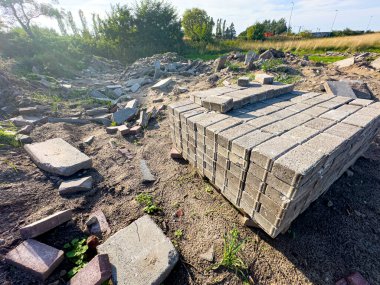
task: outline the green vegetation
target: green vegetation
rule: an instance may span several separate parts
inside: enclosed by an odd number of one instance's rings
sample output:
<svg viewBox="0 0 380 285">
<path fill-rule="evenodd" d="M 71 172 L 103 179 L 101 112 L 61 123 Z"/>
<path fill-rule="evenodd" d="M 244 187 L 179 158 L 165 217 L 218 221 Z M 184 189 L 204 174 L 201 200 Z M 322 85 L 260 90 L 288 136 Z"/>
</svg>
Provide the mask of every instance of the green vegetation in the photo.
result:
<svg viewBox="0 0 380 285">
<path fill-rule="evenodd" d="M 136 201 L 140 204 L 144 206 L 144 212 L 148 214 L 153 214 L 161 210 L 154 201 L 152 196 L 149 194 L 142 193 L 136 196 Z"/>
<path fill-rule="evenodd" d="M 224 240 L 223 257 L 222 259 L 214 269 L 221 267 L 228 269 L 233 271 L 241 277 L 245 279 L 246 277 L 246 273 L 247 267 L 244 261 L 239 256 L 242 249 L 246 241 L 240 239 L 240 235 L 238 229 L 233 229 L 225 236 Z"/>
<path fill-rule="evenodd" d="M 66 257 L 75 265 L 67 274 L 69 278 L 71 278 L 81 269 L 87 264 L 86 259 L 86 253 L 88 249 L 88 247 L 86 244 L 86 239 L 84 238 L 82 239 L 73 239 L 70 243 L 66 243 L 63 248 L 67 250 L 66 255 Z"/>
<path fill-rule="evenodd" d="M 7 145 L 10 146 L 17 147 L 21 146 L 20 142 L 16 139 L 16 135 L 14 132 L 2 129 L 0 129 L 0 147 Z"/>
<path fill-rule="evenodd" d="M 271 60 L 267 60 L 262 63 L 261 68 L 264 71 L 270 71 L 283 64 L 283 60 L 281 59 L 269 59 Z"/>
<path fill-rule="evenodd" d="M 190 9 L 187 9 L 184 13 L 182 20 L 182 25 L 186 36 L 193 41 L 198 42 L 208 42 L 212 40 L 212 34 L 214 23 L 213 19 L 208 15 L 206 11 L 198 8 L 194 8 Z"/>
<path fill-rule="evenodd" d="M 205 183 L 205 191 L 209 194 L 213 194 L 213 188 L 209 183 Z"/>
<path fill-rule="evenodd" d="M 286 20 L 283 18 L 277 21 L 275 20 L 265 20 L 262 22 L 257 22 L 253 25 L 249 27 L 239 35 L 240 40 L 241 39 L 248 40 L 264 40 L 266 34 L 269 36 L 279 35 L 286 32 L 287 30 Z"/>
<path fill-rule="evenodd" d="M 342 60 L 346 58 L 345 56 L 334 56 L 316 55 L 312 55 L 310 56 L 309 57 L 310 62 L 311 61 L 323 63 L 327 64 L 336 62 L 337 61 Z"/>
<path fill-rule="evenodd" d="M 293 84 L 301 80 L 302 78 L 302 77 L 298 75 L 280 74 L 275 77 L 274 81 L 281 82 L 285 84 Z"/>
<path fill-rule="evenodd" d="M 178 239 L 182 239 L 183 235 L 183 231 L 181 229 L 177 229 L 174 233 L 175 238 Z"/>
</svg>

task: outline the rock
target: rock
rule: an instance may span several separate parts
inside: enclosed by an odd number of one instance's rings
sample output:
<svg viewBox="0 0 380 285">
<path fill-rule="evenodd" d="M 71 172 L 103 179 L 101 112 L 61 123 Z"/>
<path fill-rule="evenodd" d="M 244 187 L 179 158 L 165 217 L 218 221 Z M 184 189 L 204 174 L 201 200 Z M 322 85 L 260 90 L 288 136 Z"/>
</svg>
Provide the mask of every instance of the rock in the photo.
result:
<svg viewBox="0 0 380 285">
<path fill-rule="evenodd" d="M 99 254 L 108 254 L 110 261 L 113 266 L 112 271 L 112 280 L 114 284 L 123 285 L 144 285 L 148 284 L 153 285 L 159 285 L 163 283 L 166 278 L 170 273 L 179 259 L 179 255 L 171 242 L 149 216 L 145 215 L 107 239 L 107 241 L 98 247 Z"/>
<path fill-rule="evenodd" d="M 99 239 L 97 236 L 92 235 L 88 237 L 86 241 L 86 245 L 90 248 L 88 249 L 96 250 L 97 246 L 100 244 Z"/>
<path fill-rule="evenodd" d="M 256 57 L 256 55 L 254 51 L 248 51 L 246 55 L 245 54 L 245 59 L 244 63 L 247 67 L 250 63 L 251 65 L 252 59 Z"/>
<path fill-rule="evenodd" d="M 90 233 L 99 237 L 108 236 L 111 232 L 111 230 L 104 214 L 101 210 L 97 210 L 91 214 L 87 222 L 86 223 L 88 229 Z"/>
<path fill-rule="evenodd" d="M 72 210 L 63 210 L 65 211 L 60 211 L 26 226 L 20 228 L 20 234 L 23 239 L 28 239 L 36 237 L 42 234 L 47 232 L 52 229 L 72 219 Z"/>
<path fill-rule="evenodd" d="M 113 121 L 118 125 L 120 125 L 127 121 L 131 120 L 136 114 L 136 109 L 134 108 L 123 108 L 125 109 L 120 109 L 114 113 L 112 115 L 112 121 Z"/>
<path fill-rule="evenodd" d="M 126 125 L 122 125 L 118 127 L 118 132 L 123 136 L 129 134 L 130 130 Z"/>
<path fill-rule="evenodd" d="M 154 90 L 163 89 L 167 87 L 167 86 L 173 82 L 172 78 L 169 77 L 169 78 L 164 79 L 160 81 L 150 88 L 152 88 Z"/>
<path fill-rule="evenodd" d="M 340 68 L 344 68 L 349 67 L 355 64 L 355 57 L 349 57 L 351 58 L 344 59 L 333 63 L 334 66 Z"/>
<path fill-rule="evenodd" d="M 114 95 L 118 98 L 122 96 L 124 94 L 124 90 L 121 88 L 117 88 L 112 91 Z"/>
<path fill-rule="evenodd" d="M 19 134 L 28 135 L 32 132 L 33 128 L 33 126 L 32 125 L 28 125 L 23 127 L 16 133 Z"/>
<path fill-rule="evenodd" d="M 22 144 L 29 144 L 33 142 L 32 138 L 30 136 L 26 135 L 18 134 L 15 138 Z"/>
<path fill-rule="evenodd" d="M 111 127 L 107 127 L 106 130 L 107 134 L 116 134 L 118 130 L 118 126 L 109 126 Z"/>
<path fill-rule="evenodd" d="M 373 94 L 366 83 L 360 80 L 339 80 L 348 83 L 354 92 L 357 97 L 357 98 L 364 99 L 371 99 L 373 98 Z"/>
<path fill-rule="evenodd" d="M 130 91 L 134 93 L 137 92 L 140 88 L 141 87 L 139 83 L 135 83 L 133 86 L 131 86 L 130 90 L 132 90 Z"/>
<path fill-rule="evenodd" d="M 380 57 L 376 59 L 370 63 L 370 66 L 377 70 L 380 70 Z"/>
<path fill-rule="evenodd" d="M 250 81 L 248 77 L 240 77 L 237 82 L 238 86 L 244 87 L 248 87 L 249 85 L 249 81 Z"/>
<path fill-rule="evenodd" d="M 91 176 L 80 178 L 64 181 L 60 184 L 60 186 L 58 190 L 60 195 L 71 194 L 86 191 L 88 191 L 92 189 L 93 180 Z"/>
<path fill-rule="evenodd" d="M 95 136 L 89 136 L 91 137 L 87 137 L 83 142 L 84 144 L 91 145 L 93 142 L 95 138 Z"/>
<path fill-rule="evenodd" d="M 173 159 L 182 159 L 182 157 L 181 153 L 175 148 L 173 146 L 170 152 L 170 157 Z"/>
<path fill-rule="evenodd" d="M 109 85 L 105 87 L 107 88 L 105 89 L 112 91 L 116 89 L 119 89 L 123 87 L 120 85 Z"/>
<path fill-rule="evenodd" d="M 141 133 L 142 129 L 142 127 L 140 126 L 135 126 L 131 128 L 129 132 L 130 134 L 135 135 Z"/>
<path fill-rule="evenodd" d="M 38 108 L 36 107 L 26 107 L 24 108 L 19 108 L 18 111 L 20 115 L 36 115 L 36 113 L 38 113 L 42 111 Z"/>
<path fill-rule="evenodd" d="M 274 56 L 272 52 L 270 51 L 272 50 L 268 50 L 266 51 L 261 54 L 260 53 L 259 59 L 265 60 L 269 60 L 274 58 Z"/>
<path fill-rule="evenodd" d="M 108 108 L 102 107 L 98 107 L 100 108 L 96 108 L 89 110 L 86 111 L 86 114 L 90 116 L 97 116 L 107 114 L 109 112 Z"/>
<path fill-rule="evenodd" d="M 347 277 L 346 278 L 348 285 L 370 285 L 370 284 L 359 272 L 355 272 Z"/>
<path fill-rule="evenodd" d="M 0 239 L 0 246 L 6 245 L 4 244 L 6 243 L 4 239 Z"/>
<path fill-rule="evenodd" d="M 339 81 L 326 81 L 324 84 L 325 89 L 327 93 L 337 96 L 341 96 L 348 97 L 356 99 L 357 97 L 353 90 L 347 82 Z"/>
<path fill-rule="evenodd" d="M 333 206 L 333 202 L 329 200 L 327 204 L 328 207 L 332 207 Z"/>
<path fill-rule="evenodd" d="M 150 117 L 148 113 L 144 110 L 141 110 L 140 113 L 140 117 L 138 121 L 138 123 L 142 128 L 146 128 L 148 125 Z"/>
<path fill-rule="evenodd" d="M 348 177 L 353 177 L 354 173 L 354 172 L 349 169 L 346 171 L 347 178 Z"/>
<path fill-rule="evenodd" d="M 215 61 L 215 72 L 217 72 L 224 68 L 227 60 L 227 56 L 223 56 L 219 58 Z"/>
<path fill-rule="evenodd" d="M 17 117 L 9 119 L 9 121 L 13 123 L 16 127 L 22 127 L 28 125 L 34 125 L 47 122 L 47 117 L 33 116 L 26 116 L 22 115 Z"/>
<path fill-rule="evenodd" d="M 67 284 L 70 285 L 100 285 L 104 282 L 111 278 L 112 274 L 112 266 L 110 262 L 107 254 L 100 254 L 96 256 L 76 274 Z"/>
<path fill-rule="evenodd" d="M 151 79 L 149 79 L 144 77 L 142 78 L 132 79 L 128 80 L 125 84 L 126 87 L 130 87 L 136 84 L 140 84 L 138 85 L 142 86 L 146 84 L 151 82 Z"/>
<path fill-rule="evenodd" d="M 24 148 L 36 165 L 40 168 L 48 172 L 64 176 L 70 176 L 82 169 L 87 169 L 92 167 L 92 159 L 72 146 L 61 138 L 56 138 L 44 142 L 25 145 Z"/>
<path fill-rule="evenodd" d="M 147 162 L 144 160 L 140 160 L 140 168 L 142 175 L 142 183 L 147 184 L 147 183 L 151 183 L 156 181 L 156 179 L 153 175 L 148 167 Z"/>
<path fill-rule="evenodd" d="M 212 262 L 214 261 L 215 252 L 214 251 L 214 246 L 211 246 L 209 250 L 208 251 L 204 253 L 199 256 L 200 258 L 207 261 Z"/>
<path fill-rule="evenodd" d="M 279 50 L 278 50 L 271 48 L 270 50 L 274 57 L 277 58 L 283 58 L 285 57 L 285 53 L 283 51 Z"/>
<path fill-rule="evenodd" d="M 125 108 L 129 108 L 136 109 L 138 108 L 139 104 L 137 100 L 138 99 L 134 99 L 128 102 L 127 103 L 125 107 Z"/>
<path fill-rule="evenodd" d="M 337 285 L 348 285 L 347 281 L 343 278 L 339 280 L 334 284 Z"/>
<path fill-rule="evenodd" d="M 160 70 L 161 65 L 159 60 L 158 60 L 154 62 L 154 69 L 155 71 L 154 76 L 154 80 L 158 80 L 156 79 L 160 78 L 161 74 L 161 68 Z"/>
<path fill-rule="evenodd" d="M 275 77 L 265 74 L 256 74 L 255 77 L 255 81 L 256 81 L 262 84 L 273 84 L 274 78 Z"/>
<path fill-rule="evenodd" d="M 12 250 L 5 256 L 5 261 L 10 264 L 25 270 L 33 274 L 42 280 L 47 279 L 52 272 L 57 268 L 64 258 L 64 252 L 62 251 L 32 239 L 28 239 Z"/>
</svg>

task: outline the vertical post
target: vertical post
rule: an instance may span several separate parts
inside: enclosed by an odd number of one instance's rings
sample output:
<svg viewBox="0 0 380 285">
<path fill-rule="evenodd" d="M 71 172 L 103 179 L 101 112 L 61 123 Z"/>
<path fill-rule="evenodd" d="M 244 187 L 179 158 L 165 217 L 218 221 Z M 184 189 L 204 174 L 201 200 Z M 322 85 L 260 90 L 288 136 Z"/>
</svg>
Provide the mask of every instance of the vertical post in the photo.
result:
<svg viewBox="0 0 380 285">
<path fill-rule="evenodd" d="M 336 19 L 338 11 L 339 10 L 335 10 L 335 14 L 333 22 L 331 27 L 331 31 L 332 33 L 333 29 Z"/>
<path fill-rule="evenodd" d="M 292 6 L 290 15 L 288 25 L 288 34 L 290 32 L 291 24 L 291 20 L 294 6 L 294 2 L 291 2 Z"/>
</svg>

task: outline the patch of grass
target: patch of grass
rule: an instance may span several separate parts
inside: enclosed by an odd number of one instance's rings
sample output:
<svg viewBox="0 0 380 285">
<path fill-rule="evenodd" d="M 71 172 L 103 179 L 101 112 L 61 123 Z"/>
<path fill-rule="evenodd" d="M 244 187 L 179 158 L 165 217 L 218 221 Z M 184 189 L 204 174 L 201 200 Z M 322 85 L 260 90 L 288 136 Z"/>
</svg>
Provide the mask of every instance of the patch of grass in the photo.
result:
<svg viewBox="0 0 380 285">
<path fill-rule="evenodd" d="M 114 121 L 112 121 L 111 124 L 111 126 L 117 126 L 117 123 Z"/>
<path fill-rule="evenodd" d="M 218 265 L 214 269 L 221 267 L 234 271 L 238 275 L 242 278 L 246 280 L 246 275 L 247 267 L 244 261 L 239 256 L 242 249 L 246 241 L 240 239 L 240 232 L 236 229 L 232 229 L 224 238 L 223 258 Z"/>
<path fill-rule="evenodd" d="M 285 84 L 293 84 L 301 80 L 302 78 L 301 76 L 295 75 L 283 74 L 279 74 L 281 75 L 277 75 L 274 80 L 278 82 L 281 82 Z"/>
<path fill-rule="evenodd" d="M 206 183 L 205 186 L 205 191 L 209 194 L 213 194 L 213 187 L 208 183 Z"/>
<path fill-rule="evenodd" d="M 237 72 L 241 70 L 241 69 L 245 67 L 241 64 L 237 63 L 227 62 L 226 65 L 231 71 L 235 71 Z"/>
<path fill-rule="evenodd" d="M 149 194 L 142 193 L 136 196 L 136 201 L 140 204 L 144 206 L 144 212 L 148 214 L 153 214 L 161 210 L 154 201 L 152 196 Z"/>
<path fill-rule="evenodd" d="M 86 239 L 84 238 L 82 239 L 73 239 L 70 243 L 66 243 L 63 248 L 67 250 L 66 255 L 66 257 L 75 265 L 67 274 L 69 278 L 71 278 L 81 269 L 87 264 L 86 260 L 86 253 L 88 249 L 88 247 L 86 244 Z"/>
<path fill-rule="evenodd" d="M 337 61 L 342 60 L 348 57 L 344 56 L 335 56 L 317 55 L 311 55 L 310 57 L 309 55 L 309 60 L 315 62 L 323 63 L 327 64 L 336 62 Z"/>
<path fill-rule="evenodd" d="M 283 60 L 281 59 L 271 59 L 263 62 L 261 66 L 261 69 L 266 72 L 271 70 L 283 64 Z"/>
<path fill-rule="evenodd" d="M 177 229 L 174 233 L 175 238 L 178 239 L 182 239 L 183 235 L 183 231 L 181 229 Z"/>
<path fill-rule="evenodd" d="M 21 144 L 16 138 L 16 134 L 13 132 L 6 130 L 0 129 L 0 147 L 2 146 L 9 145 L 7 146 L 20 147 L 21 145 Z"/>
<path fill-rule="evenodd" d="M 16 165 L 12 162 L 7 159 L 6 158 L 3 162 L 7 164 L 7 166 L 13 170 L 13 171 L 17 173 L 18 171 L 18 169 Z"/>
</svg>

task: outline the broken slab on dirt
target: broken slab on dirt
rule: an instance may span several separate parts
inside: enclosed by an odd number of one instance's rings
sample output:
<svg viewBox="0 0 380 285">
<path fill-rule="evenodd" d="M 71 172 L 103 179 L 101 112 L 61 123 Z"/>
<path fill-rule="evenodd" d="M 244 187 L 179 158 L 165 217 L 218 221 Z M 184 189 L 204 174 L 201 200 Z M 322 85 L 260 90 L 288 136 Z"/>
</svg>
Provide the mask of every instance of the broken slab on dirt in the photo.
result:
<svg viewBox="0 0 380 285">
<path fill-rule="evenodd" d="M 138 111 L 134 108 L 127 108 L 123 109 L 120 109 L 114 113 L 112 115 L 112 121 L 119 125 L 123 124 L 125 121 L 129 121 L 131 119 L 136 115 L 136 111 Z"/>
<path fill-rule="evenodd" d="M 355 57 L 352 57 L 338 61 L 334 62 L 333 65 L 339 68 L 344 68 L 349 67 L 355 64 Z"/>
<path fill-rule="evenodd" d="M 377 70 L 380 70 L 380 57 L 371 62 L 370 66 Z"/>
<path fill-rule="evenodd" d="M 145 284 L 160 285 L 170 273 L 179 259 L 179 255 L 168 237 L 166 237 L 162 231 L 147 214 L 134 222 L 127 227 L 119 231 L 108 239 L 101 245 L 97 247 L 100 254 L 108 254 L 110 261 L 113 266 L 112 273 L 112 278 L 114 283 L 120 285 L 147 285 Z"/>
<path fill-rule="evenodd" d="M 111 278 L 112 274 L 112 266 L 110 262 L 107 254 L 98 254 L 86 265 L 66 284 L 71 285 L 101 285 L 105 281 Z"/>
<path fill-rule="evenodd" d="M 5 261 L 8 263 L 25 270 L 31 273 L 40 279 L 45 280 L 64 259 L 64 252 L 48 245 L 44 244 L 32 239 L 28 239 L 11 251 L 5 256 Z"/>
<path fill-rule="evenodd" d="M 70 176 L 82 169 L 87 169 L 92 167 L 92 159 L 59 137 L 54 139 L 51 139 L 44 142 L 31 144 L 24 146 L 24 148 L 36 165 L 40 168 L 48 172 L 64 176 Z"/>
<path fill-rule="evenodd" d="M 47 117 L 33 116 L 28 116 L 22 115 L 17 117 L 9 119 L 9 121 L 13 123 L 16 127 L 21 127 L 29 125 L 34 125 L 47 122 Z"/>
<path fill-rule="evenodd" d="M 26 239 L 33 238 L 45 233 L 50 230 L 72 219 L 72 210 L 68 210 L 60 211 L 53 214 L 47 217 L 37 221 L 24 227 L 20 228 L 20 233 L 22 238 Z"/>
<path fill-rule="evenodd" d="M 58 190 L 61 195 L 70 194 L 86 191 L 90 191 L 92 188 L 93 180 L 91 176 L 80 178 L 79 178 L 66 181 L 63 181 L 60 185 Z"/>
<path fill-rule="evenodd" d="M 104 235 L 109 235 L 111 232 L 111 230 L 108 223 L 103 211 L 99 210 L 96 211 L 92 213 L 91 213 L 89 218 L 86 223 L 89 233 L 101 237 Z"/>
<path fill-rule="evenodd" d="M 152 173 L 151 172 L 148 166 L 146 161 L 144 160 L 140 160 L 140 168 L 142 175 L 142 183 L 151 183 L 156 181 L 156 179 Z"/>
<path fill-rule="evenodd" d="M 167 88 L 166 87 L 173 82 L 172 78 L 170 77 L 165 79 L 164 79 L 158 82 L 150 88 L 152 88 L 154 90 Z"/>
<path fill-rule="evenodd" d="M 347 97 L 357 99 L 357 97 L 350 85 L 346 82 L 342 81 L 326 81 L 324 84 L 325 89 L 328 94 L 333 94 L 331 95 Z"/>
<path fill-rule="evenodd" d="M 357 98 L 361 99 L 365 99 L 369 100 L 373 98 L 373 94 L 371 90 L 369 89 L 368 85 L 364 81 L 358 80 L 340 80 L 340 81 L 348 83 L 357 97 Z"/>
</svg>

